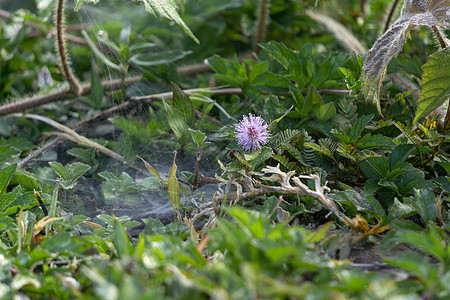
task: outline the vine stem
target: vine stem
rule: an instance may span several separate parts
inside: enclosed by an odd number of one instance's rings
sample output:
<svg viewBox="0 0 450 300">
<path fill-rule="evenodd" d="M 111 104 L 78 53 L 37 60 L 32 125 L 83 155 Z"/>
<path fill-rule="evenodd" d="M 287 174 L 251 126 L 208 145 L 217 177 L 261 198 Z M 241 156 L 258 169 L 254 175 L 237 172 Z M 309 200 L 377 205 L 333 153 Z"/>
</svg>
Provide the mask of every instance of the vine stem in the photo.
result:
<svg viewBox="0 0 450 300">
<path fill-rule="evenodd" d="M 391 20 L 395 11 L 397 4 L 398 6 L 399 0 L 395 0 L 392 6 L 387 19 L 385 25 L 384 32 L 387 31 L 390 25 Z"/>
<path fill-rule="evenodd" d="M 62 65 L 66 79 L 69 83 L 70 87 L 70 91 L 74 93 L 78 96 L 82 94 L 82 88 L 79 83 L 77 79 L 73 73 L 69 65 L 67 52 L 65 47 L 64 34 L 64 24 L 63 26 L 64 18 L 64 0 L 58 0 L 57 13 L 56 18 L 57 40 L 58 48 L 61 60 Z"/>
</svg>

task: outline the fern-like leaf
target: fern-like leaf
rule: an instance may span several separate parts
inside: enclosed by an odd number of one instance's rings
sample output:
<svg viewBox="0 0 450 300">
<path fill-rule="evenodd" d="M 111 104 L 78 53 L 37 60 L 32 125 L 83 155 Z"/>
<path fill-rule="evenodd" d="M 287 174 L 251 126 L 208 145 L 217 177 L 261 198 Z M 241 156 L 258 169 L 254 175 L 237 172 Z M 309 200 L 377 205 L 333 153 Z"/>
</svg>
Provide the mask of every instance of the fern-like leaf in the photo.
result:
<svg viewBox="0 0 450 300">
<path fill-rule="evenodd" d="M 422 140 L 417 134 L 414 130 L 405 124 L 403 124 L 400 122 L 395 122 L 394 124 L 416 147 L 419 147 L 423 142 Z"/>
<path fill-rule="evenodd" d="M 296 129 L 292 130 L 293 129 L 287 129 L 277 134 L 274 143 L 274 147 L 277 148 L 282 146 L 288 143 L 295 137 L 301 134 L 301 131 Z"/>
<path fill-rule="evenodd" d="M 273 154 L 272 157 L 276 160 L 284 167 L 288 170 L 295 170 L 296 168 L 296 163 L 289 160 L 289 158 L 284 155 L 278 154 Z"/>
</svg>

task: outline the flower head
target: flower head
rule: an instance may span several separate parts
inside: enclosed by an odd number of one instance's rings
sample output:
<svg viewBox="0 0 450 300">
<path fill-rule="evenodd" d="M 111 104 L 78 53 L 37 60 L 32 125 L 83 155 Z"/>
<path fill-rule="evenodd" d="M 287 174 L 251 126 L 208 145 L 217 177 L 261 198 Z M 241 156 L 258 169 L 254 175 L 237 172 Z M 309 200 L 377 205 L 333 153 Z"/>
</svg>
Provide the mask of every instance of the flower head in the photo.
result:
<svg viewBox="0 0 450 300">
<path fill-rule="evenodd" d="M 261 146 L 267 143 L 269 139 L 270 135 L 268 131 L 269 125 L 259 116 L 249 114 L 249 116 L 244 116 L 242 121 L 235 125 L 235 136 L 239 145 L 246 151 L 252 151 L 261 149 Z"/>
</svg>

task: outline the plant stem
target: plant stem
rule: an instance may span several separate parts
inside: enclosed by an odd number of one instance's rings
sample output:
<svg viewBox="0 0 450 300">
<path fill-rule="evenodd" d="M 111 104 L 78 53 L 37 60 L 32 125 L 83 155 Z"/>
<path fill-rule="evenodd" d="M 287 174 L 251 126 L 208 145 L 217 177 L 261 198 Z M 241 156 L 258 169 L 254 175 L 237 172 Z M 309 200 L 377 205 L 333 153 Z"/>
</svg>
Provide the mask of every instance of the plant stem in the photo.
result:
<svg viewBox="0 0 450 300">
<path fill-rule="evenodd" d="M 261 50 L 262 50 L 259 46 L 259 44 L 264 42 L 266 33 L 267 23 L 268 14 L 270 2 L 270 0 L 260 0 L 259 3 L 258 10 L 258 14 L 257 29 L 254 50 L 256 54 L 260 54 Z"/>
<path fill-rule="evenodd" d="M 387 31 L 390 25 L 391 20 L 395 11 L 397 4 L 398 6 L 399 0 L 395 0 L 392 6 L 387 19 L 385 25 L 384 32 Z"/>
<path fill-rule="evenodd" d="M 22 111 L 52 102 L 74 98 L 76 97 L 75 95 L 70 93 L 71 89 L 69 88 L 65 88 L 61 90 L 53 93 L 44 95 L 36 96 L 29 98 L 23 100 L 19 102 L 14 102 L 1 106 L 0 107 L 0 117 L 5 115 Z M 103 88 L 107 90 L 112 90 L 120 87 L 121 83 L 121 79 L 115 79 L 102 82 Z M 143 78 L 140 76 L 135 76 L 133 77 L 128 77 L 125 81 L 127 85 L 140 81 Z M 86 84 L 81 86 L 81 91 L 80 95 L 84 95 L 90 93 L 91 89 L 91 84 Z"/>
<path fill-rule="evenodd" d="M 433 24 L 432 29 L 438 40 L 442 49 L 445 49 L 447 46 L 445 41 L 441 33 L 435 24 L 434 26 Z"/>
<path fill-rule="evenodd" d="M 199 169 L 201 157 L 202 153 L 200 148 L 197 149 L 196 157 L 196 161 L 195 172 L 193 184 L 194 188 L 197 188 L 199 175 Z"/>
<path fill-rule="evenodd" d="M 74 93 L 78 96 L 82 94 L 82 88 L 79 83 L 78 80 L 73 73 L 69 65 L 67 52 L 66 51 L 64 37 L 64 24 L 63 26 L 64 18 L 64 0 L 58 0 L 57 13 L 56 18 L 57 40 L 58 48 L 62 65 L 66 79 L 69 83 L 70 87 L 70 91 Z"/>
</svg>

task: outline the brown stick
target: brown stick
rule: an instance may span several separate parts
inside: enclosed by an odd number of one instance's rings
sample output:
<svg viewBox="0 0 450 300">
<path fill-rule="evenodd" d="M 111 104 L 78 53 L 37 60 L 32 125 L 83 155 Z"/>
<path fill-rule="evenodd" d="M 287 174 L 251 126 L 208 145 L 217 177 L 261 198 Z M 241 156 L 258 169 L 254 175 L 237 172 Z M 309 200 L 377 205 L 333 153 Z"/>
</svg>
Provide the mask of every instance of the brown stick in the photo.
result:
<svg viewBox="0 0 450 300">
<path fill-rule="evenodd" d="M 1 106 L 0 107 L 0 116 L 3 116 L 12 113 L 20 112 L 30 108 L 37 107 L 51 102 L 75 98 L 76 96 L 70 93 L 70 89 L 71 88 L 67 87 L 59 91 L 44 95 L 38 96 L 34 96 L 30 98 L 23 100 L 19 102 L 14 102 Z M 119 79 L 114 79 L 116 80 L 111 80 L 102 82 L 103 89 L 110 90 L 115 89 L 121 86 L 123 80 Z M 140 76 L 128 77 L 130 78 L 125 79 L 125 84 L 128 85 L 140 81 L 142 77 Z M 81 95 L 85 95 L 91 92 L 91 84 L 86 84 L 81 86 Z"/>
<path fill-rule="evenodd" d="M 387 31 L 390 25 L 391 20 L 395 11 L 397 4 L 398 6 L 399 0 L 395 0 L 393 4 L 393 6 L 392 6 L 387 19 L 386 22 L 384 30 L 384 32 Z"/>
</svg>

